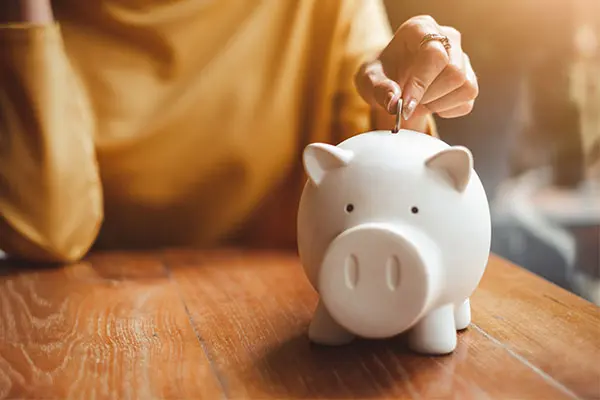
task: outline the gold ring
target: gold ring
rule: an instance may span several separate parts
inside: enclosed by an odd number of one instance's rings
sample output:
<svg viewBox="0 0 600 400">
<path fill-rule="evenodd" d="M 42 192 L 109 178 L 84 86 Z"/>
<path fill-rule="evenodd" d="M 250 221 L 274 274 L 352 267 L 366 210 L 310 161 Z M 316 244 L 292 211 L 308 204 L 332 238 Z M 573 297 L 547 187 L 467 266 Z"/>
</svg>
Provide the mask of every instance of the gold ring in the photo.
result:
<svg viewBox="0 0 600 400">
<path fill-rule="evenodd" d="M 420 47 L 429 42 L 435 40 L 440 41 L 443 45 L 446 50 L 449 51 L 451 47 L 451 45 L 447 36 L 442 35 L 433 33 L 431 33 L 424 36 L 419 46 Z"/>
</svg>

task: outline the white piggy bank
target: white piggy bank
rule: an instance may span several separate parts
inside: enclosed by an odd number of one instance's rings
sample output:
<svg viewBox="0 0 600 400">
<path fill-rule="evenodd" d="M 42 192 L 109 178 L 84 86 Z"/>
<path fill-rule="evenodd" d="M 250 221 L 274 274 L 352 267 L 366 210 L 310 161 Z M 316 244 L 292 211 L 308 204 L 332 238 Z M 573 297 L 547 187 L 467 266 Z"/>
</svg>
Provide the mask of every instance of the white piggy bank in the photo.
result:
<svg viewBox="0 0 600 400">
<path fill-rule="evenodd" d="M 319 294 L 320 299 L 308 332 L 310 340 L 319 344 L 338 345 L 348 343 L 356 336 L 367 338 L 387 338 L 410 330 L 408 344 L 413 351 L 428 354 L 445 354 L 453 351 L 457 343 L 457 330 L 465 329 L 471 322 L 469 298 L 478 285 L 486 267 L 490 251 L 491 227 L 489 207 L 485 191 L 473 167 L 472 154 L 462 146 L 451 146 L 436 138 L 412 131 L 402 130 L 395 134 L 388 131 L 369 132 L 350 138 L 336 146 L 322 143 L 309 144 L 304 151 L 304 167 L 309 179 L 301 196 L 298 214 L 298 250 L 306 275 Z"/>
</svg>

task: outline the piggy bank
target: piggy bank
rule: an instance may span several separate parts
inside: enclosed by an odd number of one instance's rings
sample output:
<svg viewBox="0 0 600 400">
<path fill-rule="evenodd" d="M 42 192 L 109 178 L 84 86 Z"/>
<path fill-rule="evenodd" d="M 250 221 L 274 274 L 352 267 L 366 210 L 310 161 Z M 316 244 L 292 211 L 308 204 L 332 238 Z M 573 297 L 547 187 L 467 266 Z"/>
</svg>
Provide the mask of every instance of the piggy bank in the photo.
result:
<svg viewBox="0 0 600 400">
<path fill-rule="evenodd" d="M 488 261 L 491 239 L 490 211 L 485 191 L 473 167 L 472 155 L 466 147 L 451 146 L 432 136 L 408 130 L 401 130 L 395 134 L 388 131 L 372 131 L 352 137 L 335 146 L 323 143 L 312 143 L 303 150 L 303 165 L 308 178 L 299 202 L 297 234 L 299 256 L 308 279 L 319 295 L 319 302 L 307 332 L 312 342 L 327 345 L 347 344 L 356 337 L 379 339 L 387 338 L 407 332 L 409 348 L 416 352 L 427 354 L 448 354 L 456 348 L 458 331 L 469 327 L 471 316 L 469 298 L 480 282 Z"/>
</svg>

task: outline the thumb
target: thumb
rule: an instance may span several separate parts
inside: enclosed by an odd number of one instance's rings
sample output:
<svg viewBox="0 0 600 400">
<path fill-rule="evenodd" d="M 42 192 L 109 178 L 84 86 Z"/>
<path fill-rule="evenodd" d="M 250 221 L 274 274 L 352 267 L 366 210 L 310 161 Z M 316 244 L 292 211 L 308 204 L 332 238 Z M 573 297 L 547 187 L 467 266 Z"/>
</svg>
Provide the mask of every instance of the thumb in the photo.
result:
<svg viewBox="0 0 600 400">
<path fill-rule="evenodd" d="M 395 114 L 397 105 L 402 93 L 399 85 L 393 80 L 388 78 L 384 71 L 381 61 L 377 60 L 363 64 L 356 75 L 355 84 L 359 93 L 367 103 L 373 106 L 378 105 L 382 107 L 391 114 Z"/>
</svg>

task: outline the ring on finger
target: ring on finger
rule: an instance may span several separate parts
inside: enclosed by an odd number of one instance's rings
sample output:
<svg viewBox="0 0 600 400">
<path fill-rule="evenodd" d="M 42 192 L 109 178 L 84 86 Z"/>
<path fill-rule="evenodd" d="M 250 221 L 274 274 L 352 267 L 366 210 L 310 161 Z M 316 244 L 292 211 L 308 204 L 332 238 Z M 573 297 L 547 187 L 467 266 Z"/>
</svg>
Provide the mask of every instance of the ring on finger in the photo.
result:
<svg viewBox="0 0 600 400">
<path fill-rule="evenodd" d="M 449 40 L 447 36 L 439 34 L 433 33 L 429 33 L 424 36 L 420 43 L 419 47 L 421 47 L 425 44 L 431 41 L 435 40 L 440 41 L 446 50 L 447 51 L 451 50 L 451 45 Z"/>
</svg>

